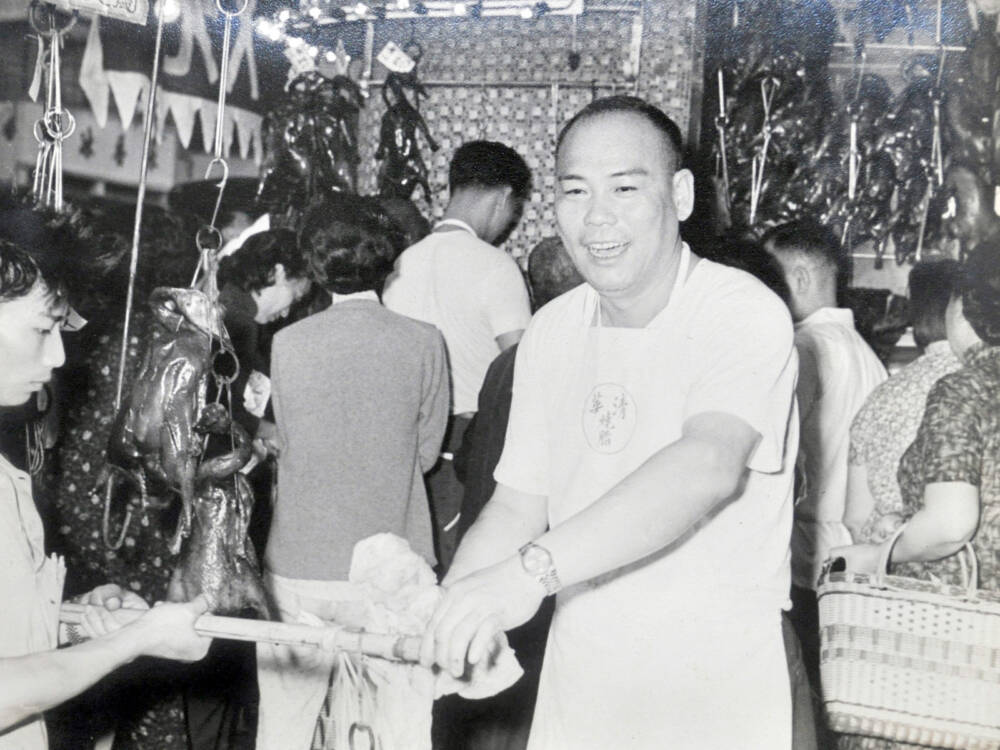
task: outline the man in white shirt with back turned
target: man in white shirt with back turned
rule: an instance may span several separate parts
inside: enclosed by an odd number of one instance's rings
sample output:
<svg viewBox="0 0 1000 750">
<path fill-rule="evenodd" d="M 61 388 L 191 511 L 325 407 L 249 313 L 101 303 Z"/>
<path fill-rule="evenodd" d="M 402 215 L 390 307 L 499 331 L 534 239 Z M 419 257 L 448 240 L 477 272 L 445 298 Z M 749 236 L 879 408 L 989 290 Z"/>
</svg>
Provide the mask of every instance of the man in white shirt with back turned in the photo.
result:
<svg viewBox="0 0 1000 750">
<path fill-rule="evenodd" d="M 517 225 L 531 188 L 531 172 L 522 158 L 510 147 L 492 141 L 472 141 L 457 148 L 449 168 L 450 200 L 443 218 L 430 235 L 403 252 L 383 290 L 383 304 L 390 310 L 437 326 L 443 334 L 448 352 L 453 398 L 448 430 L 438 466 L 427 476 L 435 530 L 438 561 L 444 569 L 451 563 L 463 491 L 452 465 L 452 457 L 476 408 L 478 394 L 489 365 L 500 352 L 517 343 L 531 316 L 528 294 L 520 269 L 511 256 L 497 247 Z"/>
<path fill-rule="evenodd" d="M 814 695 L 819 699 L 819 623 L 815 589 L 824 561 L 833 547 L 850 543 L 851 538 L 845 524 L 850 424 L 872 390 L 887 378 L 885 368 L 855 328 L 852 310 L 836 306 L 839 271 L 838 244 L 828 230 L 812 222 L 800 221 L 775 227 L 763 237 L 764 248 L 779 261 L 790 292 L 789 305 L 795 327 L 795 344 L 799 358 L 799 376 L 796 390 L 801 423 L 797 495 L 792 536 L 792 608 L 790 616 L 803 647 L 803 655 Z M 820 749 L 831 745 L 822 718 L 817 719 Z"/>
</svg>

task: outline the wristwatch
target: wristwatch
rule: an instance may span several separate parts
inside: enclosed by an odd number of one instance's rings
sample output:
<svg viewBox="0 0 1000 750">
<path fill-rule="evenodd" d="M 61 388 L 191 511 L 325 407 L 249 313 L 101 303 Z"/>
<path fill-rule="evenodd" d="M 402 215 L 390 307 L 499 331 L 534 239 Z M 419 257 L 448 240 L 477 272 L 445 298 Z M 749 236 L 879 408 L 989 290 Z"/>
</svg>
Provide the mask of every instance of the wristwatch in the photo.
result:
<svg viewBox="0 0 1000 750">
<path fill-rule="evenodd" d="M 544 588 L 547 595 L 552 595 L 558 592 L 562 587 L 550 552 L 545 548 L 533 542 L 529 542 L 519 549 L 519 554 L 522 567 L 524 571 L 536 579 Z"/>
</svg>

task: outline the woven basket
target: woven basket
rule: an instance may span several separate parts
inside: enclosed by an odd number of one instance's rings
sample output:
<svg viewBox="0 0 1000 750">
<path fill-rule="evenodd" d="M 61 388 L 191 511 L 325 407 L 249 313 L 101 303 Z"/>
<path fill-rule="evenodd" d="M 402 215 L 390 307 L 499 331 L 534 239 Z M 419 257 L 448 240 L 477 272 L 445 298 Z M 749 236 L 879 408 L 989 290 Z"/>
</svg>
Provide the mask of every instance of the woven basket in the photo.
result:
<svg viewBox="0 0 1000 750">
<path fill-rule="evenodd" d="M 1000 750 L 1000 594 L 976 589 L 977 567 L 971 544 L 964 547 L 970 563 L 961 562 L 966 584 L 964 588 L 886 574 L 888 556 L 902 528 L 884 546 L 877 575 L 832 571 L 829 561 L 819 582 L 818 593 L 821 645 L 820 661 L 823 695 L 831 728 L 838 732 L 864 735 L 939 748 Z"/>
</svg>

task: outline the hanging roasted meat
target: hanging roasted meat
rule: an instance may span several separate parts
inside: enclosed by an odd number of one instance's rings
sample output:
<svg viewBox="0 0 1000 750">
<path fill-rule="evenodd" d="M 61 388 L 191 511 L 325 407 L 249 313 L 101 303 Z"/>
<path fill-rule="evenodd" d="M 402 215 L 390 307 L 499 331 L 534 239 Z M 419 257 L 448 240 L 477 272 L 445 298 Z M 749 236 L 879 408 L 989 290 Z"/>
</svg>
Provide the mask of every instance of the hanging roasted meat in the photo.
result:
<svg viewBox="0 0 1000 750">
<path fill-rule="evenodd" d="M 357 138 L 358 117 L 364 98 L 358 84 L 346 76 L 335 76 L 331 80 L 314 71 L 300 75 L 291 83 L 287 100 L 266 115 L 263 126 L 267 154 L 261 172 L 257 198 L 274 213 L 282 214 L 291 209 L 300 209 L 325 194 L 332 192 L 356 192 L 358 165 L 360 161 Z"/>
<path fill-rule="evenodd" d="M 222 404 L 209 404 L 196 424 L 196 432 L 232 436 L 232 450 L 201 462 L 197 472 L 192 531 L 185 542 L 168 590 L 169 601 L 188 601 L 204 593 L 214 614 L 237 615 L 252 612 L 262 619 L 271 619 L 271 609 L 261 581 L 260 566 L 247 533 L 254 501 L 249 482 L 239 471 L 248 461 L 251 453 L 249 436 L 239 424 L 233 422 Z"/>
<path fill-rule="evenodd" d="M 421 96 L 427 93 L 415 78 L 404 77 L 396 73 L 388 73 L 382 91 L 382 96 L 387 108 L 381 122 L 380 139 L 375 158 L 381 161 L 378 177 L 379 196 L 409 199 L 418 184 L 423 190 L 424 198 L 429 201 L 431 197 L 427 176 L 428 170 L 420 154 L 417 139 L 417 131 L 421 130 L 432 151 L 437 151 L 439 147 L 431 135 L 428 127 L 418 108 L 407 98 L 406 89 L 411 88 L 417 105 Z"/>
<path fill-rule="evenodd" d="M 193 428 L 203 407 L 213 356 L 213 341 L 231 352 L 231 344 L 218 316 L 218 310 L 203 292 L 182 288 L 158 288 L 151 294 L 149 303 L 154 314 L 154 324 L 140 368 L 130 392 L 118 414 L 109 439 L 108 463 L 129 477 L 145 503 L 150 496 L 165 499 L 179 493 L 182 502 L 180 518 L 169 548 L 176 553 L 190 528 L 198 459 L 202 451 L 202 441 Z"/>
</svg>

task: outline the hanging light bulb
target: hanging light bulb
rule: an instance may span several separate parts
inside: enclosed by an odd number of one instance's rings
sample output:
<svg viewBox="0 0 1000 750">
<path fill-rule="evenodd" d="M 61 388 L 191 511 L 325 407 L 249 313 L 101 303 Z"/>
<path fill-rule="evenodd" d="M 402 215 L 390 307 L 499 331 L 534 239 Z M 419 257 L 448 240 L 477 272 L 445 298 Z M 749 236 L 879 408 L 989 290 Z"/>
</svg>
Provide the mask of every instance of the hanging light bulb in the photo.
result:
<svg viewBox="0 0 1000 750">
<path fill-rule="evenodd" d="M 368 6 L 362 2 L 358 2 L 354 8 L 354 13 L 359 16 L 364 16 L 368 11 Z"/>
<path fill-rule="evenodd" d="M 310 17 L 314 19 L 318 19 L 322 13 L 321 9 L 317 6 L 312 6 L 307 12 Z"/>
<path fill-rule="evenodd" d="M 164 23 L 172 23 L 178 20 L 181 12 L 180 4 L 178 0 L 160 0 L 163 4 L 163 17 Z M 157 12 L 159 9 L 157 6 Z"/>
</svg>

